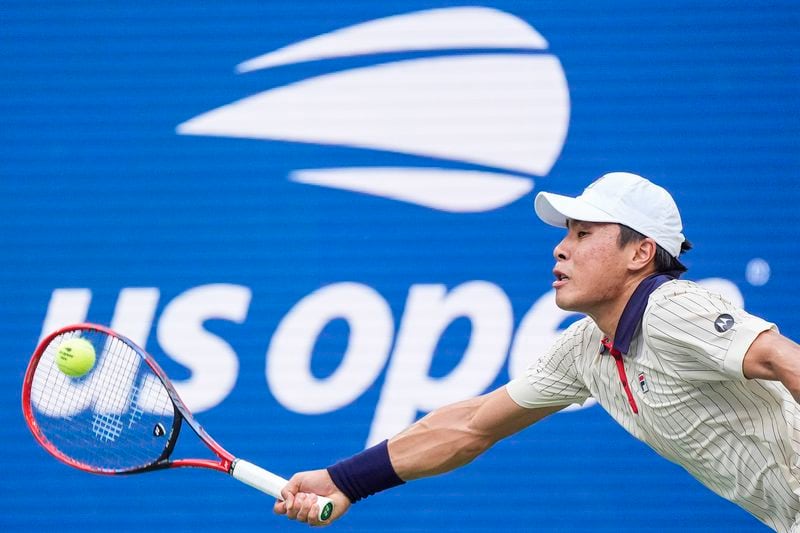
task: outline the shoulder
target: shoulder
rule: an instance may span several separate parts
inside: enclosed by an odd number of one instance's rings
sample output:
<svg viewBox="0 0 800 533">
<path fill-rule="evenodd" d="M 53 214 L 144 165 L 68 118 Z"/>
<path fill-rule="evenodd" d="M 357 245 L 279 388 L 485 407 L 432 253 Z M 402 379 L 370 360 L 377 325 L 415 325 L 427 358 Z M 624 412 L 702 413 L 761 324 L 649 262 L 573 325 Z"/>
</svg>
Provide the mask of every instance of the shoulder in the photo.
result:
<svg viewBox="0 0 800 533">
<path fill-rule="evenodd" d="M 564 352 L 582 353 L 586 347 L 599 341 L 601 334 L 599 329 L 591 318 L 587 316 L 576 321 L 563 331 L 556 342 L 553 351 Z"/>
<path fill-rule="evenodd" d="M 688 343 L 702 342 L 709 343 L 734 325 L 746 321 L 749 317 L 742 307 L 731 302 L 722 295 L 690 281 L 674 280 L 664 284 L 652 293 L 642 320 L 642 328 L 649 341 L 660 340 L 678 341 Z"/>
<path fill-rule="evenodd" d="M 699 370 L 716 372 L 714 379 L 743 379 L 743 358 L 757 336 L 774 325 L 744 310 L 741 304 L 732 303 L 722 295 L 689 281 L 675 280 L 664 284 L 652 293 L 642 323 L 642 331 L 647 345 L 659 355 L 661 361 L 671 364 L 674 370 L 690 380 L 702 376 L 708 380 L 708 374 L 697 373 Z"/>
<path fill-rule="evenodd" d="M 650 295 L 645 313 L 645 319 L 651 314 L 666 310 L 679 313 L 683 310 L 693 310 L 706 309 L 712 312 L 720 309 L 733 307 L 732 303 L 720 294 L 703 287 L 694 282 L 686 280 L 672 280 L 660 286 Z"/>
</svg>

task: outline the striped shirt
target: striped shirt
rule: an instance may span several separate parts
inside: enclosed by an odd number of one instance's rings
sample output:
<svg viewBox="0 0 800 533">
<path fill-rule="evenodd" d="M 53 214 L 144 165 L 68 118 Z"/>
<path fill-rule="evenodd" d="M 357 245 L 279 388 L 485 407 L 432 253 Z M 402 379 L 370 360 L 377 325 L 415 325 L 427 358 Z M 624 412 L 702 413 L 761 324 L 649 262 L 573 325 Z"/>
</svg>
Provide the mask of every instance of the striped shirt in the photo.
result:
<svg viewBox="0 0 800 533">
<path fill-rule="evenodd" d="M 624 357 L 624 374 L 633 397 L 630 401 L 621 383 L 621 374 L 613 358 L 601 349 L 602 332 L 588 316 L 569 327 L 546 353 L 529 367 L 525 375 L 509 382 L 506 387 L 512 399 L 521 406 L 530 408 L 583 402 L 591 396 L 632 435 L 651 446 L 658 454 L 680 465 L 711 490 L 737 504 L 777 531 L 800 531 L 800 407 L 780 382 L 745 379 L 742 366 L 745 353 L 759 334 L 775 326 L 736 307 L 721 297 L 691 282 L 674 280 L 662 285 L 650 294 L 641 322 Z"/>
</svg>

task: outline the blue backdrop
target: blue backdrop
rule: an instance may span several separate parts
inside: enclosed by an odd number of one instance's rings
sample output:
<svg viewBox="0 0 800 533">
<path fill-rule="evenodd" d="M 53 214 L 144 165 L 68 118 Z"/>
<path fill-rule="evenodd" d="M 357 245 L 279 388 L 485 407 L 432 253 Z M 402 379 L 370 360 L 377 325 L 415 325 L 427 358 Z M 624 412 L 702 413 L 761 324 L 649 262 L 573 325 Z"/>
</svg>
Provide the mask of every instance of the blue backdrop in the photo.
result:
<svg viewBox="0 0 800 533">
<path fill-rule="evenodd" d="M 683 212 L 685 232 L 696 248 L 686 256 L 690 278 L 714 286 L 797 339 L 800 136 L 800 10 L 796 2 L 559 2 L 488 1 L 469 7 L 449 2 L 286 1 L 210 3 L 0 2 L 0 291 L 0 328 L 5 347 L 0 361 L 1 531 L 87 531 L 303 529 L 271 513 L 272 502 L 257 491 L 211 472 L 183 470 L 120 478 L 87 475 L 58 463 L 39 448 L 25 426 L 20 407 L 21 382 L 29 356 L 44 331 L 85 319 L 112 325 L 140 341 L 163 364 L 206 429 L 232 452 L 284 475 L 333 463 L 400 429 L 437 405 L 502 386 L 573 318 L 554 309 L 550 292 L 553 247 L 562 234 L 535 219 L 531 198 L 540 189 L 574 195 L 601 173 L 621 169 L 643 174 L 671 190 Z M 332 529 L 345 531 L 522 530 L 758 531 L 764 526 L 628 436 L 596 405 L 552 417 L 500 443 L 469 466 L 440 478 L 418 481 L 360 503 Z"/>
</svg>

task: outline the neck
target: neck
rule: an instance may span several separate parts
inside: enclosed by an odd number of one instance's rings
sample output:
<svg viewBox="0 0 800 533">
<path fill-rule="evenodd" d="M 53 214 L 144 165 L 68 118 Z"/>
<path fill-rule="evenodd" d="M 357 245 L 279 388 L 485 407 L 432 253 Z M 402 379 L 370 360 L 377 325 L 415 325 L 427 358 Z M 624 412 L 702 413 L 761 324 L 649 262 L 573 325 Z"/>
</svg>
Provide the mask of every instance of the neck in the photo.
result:
<svg viewBox="0 0 800 533">
<path fill-rule="evenodd" d="M 623 312 L 632 295 L 641 282 L 653 272 L 647 272 L 647 273 L 630 278 L 623 283 L 622 288 L 615 298 L 605 302 L 596 309 L 586 313 L 597 325 L 605 336 L 613 342 L 618 325 Z"/>
</svg>

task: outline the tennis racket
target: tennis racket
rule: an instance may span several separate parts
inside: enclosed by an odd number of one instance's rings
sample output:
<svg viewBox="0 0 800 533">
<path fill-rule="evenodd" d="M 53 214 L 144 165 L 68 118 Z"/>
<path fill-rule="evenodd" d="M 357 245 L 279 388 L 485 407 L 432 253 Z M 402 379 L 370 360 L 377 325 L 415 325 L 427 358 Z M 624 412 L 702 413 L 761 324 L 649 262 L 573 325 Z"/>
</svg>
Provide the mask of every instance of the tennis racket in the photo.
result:
<svg viewBox="0 0 800 533">
<path fill-rule="evenodd" d="M 127 338 L 103 326 L 85 323 L 62 328 L 43 339 L 34 352 L 25 375 L 22 396 L 24 417 L 36 440 L 51 454 L 68 465 L 87 472 L 109 475 L 140 473 L 170 468 L 191 467 L 206 468 L 227 473 L 240 481 L 279 499 L 287 480 L 244 460 L 235 457 L 212 439 L 196 420 L 180 398 L 168 377 L 151 356 Z M 96 364 L 84 376 L 70 377 L 59 369 L 56 358 L 59 347 L 65 340 L 81 337 L 93 345 L 96 355 Z M 215 455 L 217 459 L 171 458 L 184 422 Z M 326 521 L 332 514 L 335 504 L 328 498 L 317 496 L 319 521 Z"/>
</svg>

